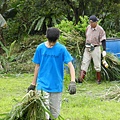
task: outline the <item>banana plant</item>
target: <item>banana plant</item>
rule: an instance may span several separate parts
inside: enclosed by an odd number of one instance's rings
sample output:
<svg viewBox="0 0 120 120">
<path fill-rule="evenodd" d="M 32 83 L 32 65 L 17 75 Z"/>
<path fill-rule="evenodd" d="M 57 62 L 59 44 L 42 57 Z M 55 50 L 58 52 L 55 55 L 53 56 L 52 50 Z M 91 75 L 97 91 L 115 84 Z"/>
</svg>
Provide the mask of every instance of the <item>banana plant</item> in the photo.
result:
<svg viewBox="0 0 120 120">
<path fill-rule="evenodd" d="M 56 25 L 57 24 L 56 19 L 54 15 L 53 15 L 49 18 L 44 16 L 40 16 L 35 19 L 32 23 L 32 25 L 31 25 L 29 30 L 28 33 L 29 34 L 34 26 L 35 26 L 34 30 L 36 31 L 40 31 L 41 30 L 43 25 L 45 24 L 46 29 L 50 24 Z"/>
<path fill-rule="evenodd" d="M 9 48 L 6 47 L 6 45 L 5 47 L 1 41 L 0 40 L 0 44 L 2 48 L 5 52 L 4 54 L 0 55 L 1 66 L 4 68 L 4 71 L 8 71 L 9 69 L 9 62 L 13 61 L 15 59 L 15 55 L 13 55 L 13 50 L 15 46 L 16 41 L 12 42 Z"/>
</svg>

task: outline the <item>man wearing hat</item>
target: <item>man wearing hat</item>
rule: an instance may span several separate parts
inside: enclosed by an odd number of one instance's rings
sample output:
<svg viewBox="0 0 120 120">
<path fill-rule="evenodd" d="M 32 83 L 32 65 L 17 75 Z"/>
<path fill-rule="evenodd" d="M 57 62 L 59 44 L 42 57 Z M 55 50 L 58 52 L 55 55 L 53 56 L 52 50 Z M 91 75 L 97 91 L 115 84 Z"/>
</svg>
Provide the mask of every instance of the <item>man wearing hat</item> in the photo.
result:
<svg viewBox="0 0 120 120">
<path fill-rule="evenodd" d="M 96 73 L 97 83 L 100 84 L 101 82 L 101 72 L 100 74 L 101 70 L 101 46 L 100 48 L 101 44 L 103 48 L 102 55 L 104 58 L 106 55 L 106 34 L 104 30 L 101 26 L 97 24 L 98 18 L 94 15 L 93 15 L 89 17 L 89 24 L 86 30 L 86 39 L 85 48 L 83 56 L 83 60 L 82 62 L 80 75 L 77 82 L 82 83 L 84 79 L 88 68 L 91 61 L 91 59 L 93 59 L 94 67 L 95 71 L 96 69 Z"/>
</svg>

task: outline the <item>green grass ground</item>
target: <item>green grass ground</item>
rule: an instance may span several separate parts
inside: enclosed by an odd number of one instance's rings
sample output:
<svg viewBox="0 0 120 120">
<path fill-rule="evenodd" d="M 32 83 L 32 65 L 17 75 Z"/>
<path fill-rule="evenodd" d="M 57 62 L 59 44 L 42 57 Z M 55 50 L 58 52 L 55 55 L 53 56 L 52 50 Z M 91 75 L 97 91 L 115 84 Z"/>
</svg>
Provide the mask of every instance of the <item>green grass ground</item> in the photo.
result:
<svg viewBox="0 0 120 120">
<path fill-rule="evenodd" d="M 111 100 L 106 100 L 104 99 L 104 95 L 108 92 L 110 88 L 115 87 L 113 88 L 120 87 L 120 82 L 103 82 L 102 84 L 98 85 L 94 82 L 86 82 L 81 85 L 82 84 L 77 84 L 77 93 L 74 95 L 69 95 L 68 91 L 66 90 L 64 90 L 63 94 L 62 99 L 61 116 L 66 120 L 120 120 L 120 102 Z M 16 105 L 22 98 L 26 93 L 27 88 L 30 84 L 32 80 L 33 76 L 34 75 L 28 74 L 19 74 L 15 75 L 0 75 L 0 120 L 3 120 L 4 114 L 10 111 L 14 105 Z"/>
</svg>

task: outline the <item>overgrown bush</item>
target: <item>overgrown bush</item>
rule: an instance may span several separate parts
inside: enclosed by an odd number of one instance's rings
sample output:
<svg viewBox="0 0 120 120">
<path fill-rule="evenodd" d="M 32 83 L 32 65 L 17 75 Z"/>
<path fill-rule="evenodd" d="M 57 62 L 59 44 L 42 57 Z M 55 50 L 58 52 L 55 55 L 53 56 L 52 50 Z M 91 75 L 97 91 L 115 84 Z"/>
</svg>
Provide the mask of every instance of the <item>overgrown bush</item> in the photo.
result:
<svg viewBox="0 0 120 120">
<path fill-rule="evenodd" d="M 46 40 L 45 36 L 43 35 L 44 36 L 40 35 L 42 36 L 35 35 L 37 36 L 30 36 L 24 37 L 24 40 L 20 42 L 22 43 L 13 42 L 10 46 L 6 47 L 3 44 L 2 47 L 4 51 L 3 55 L 1 56 L 0 57 L 1 64 L 3 68 L 0 72 L 1 73 L 9 73 L 7 72 L 14 73 L 28 73 L 33 72 L 34 68 L 34 64 L 32 62 L 32 58 L 34 54 L 35 50 L 37 46 L 37 45 Z"/>
</svg>

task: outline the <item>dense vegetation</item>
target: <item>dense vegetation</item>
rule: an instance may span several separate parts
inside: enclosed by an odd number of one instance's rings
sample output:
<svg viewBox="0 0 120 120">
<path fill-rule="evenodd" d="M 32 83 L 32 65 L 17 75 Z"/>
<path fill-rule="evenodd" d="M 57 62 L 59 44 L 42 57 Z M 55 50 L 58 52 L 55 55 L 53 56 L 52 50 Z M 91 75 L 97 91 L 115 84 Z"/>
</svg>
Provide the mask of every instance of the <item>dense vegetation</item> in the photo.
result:
<svg viewBox="0 0 120 120">
<path fill-rule="evenodd" d="M 119 20 L 120 16 L 119 12 L 120 6 L 120 0 L 114 0 L 107 1 L 99 0 L 96 1 L 92 0 L 91 1 L 85 0 L 61 0 L 57 1 L 51 0 L 15 0 L 7 1 L 9 0 L 4 0 L 0 2 L 0 13 L 3 15 L 7 22 L 8 26 L 6 29 L 2 29 L 3 36 L 4 42 L 0 40 L 0 44 L 3 50 L 0 53 L 1 54 L 0 59 L 0 65 L 1 63 L 0 69 L 1 69 L 0 73 L 25 73 L 23 72 L 29 73 L 33 72 L 34 66 L 32 62 L 31 62 L 36 46 L 40 43 L 46 40 L 45 36 L 45 32 L 47 28 L 53 26 L 58 27 L 61 31 L 61 35 L 59 41 L 65 45 L 75 59 L 74 63 L 76 70 L 76 77 L 80 68 L 80 66 L 84 47 L 85 35 L 85 30 L 88 23 L 88 17 L 94 13 L 99 19 L 99 24 L 105 29 L 107 37 L 120 37 L 120 27 L 119 29 L 120 22 Z M 103 71 L 103 79 L 112 80 L 119 80 L 119 74 L 114 75 L 111 72 L 113 68 L 118 74 L 120 65 L 119 60 L 120 59 L 112 57 L 108 55 L 106 59 L 110 66 L 108 69 L 102 67 Z M 91 65 L 90 69 L 94 72 L 94 70 Z M 115 62 L 111 61 L 111 58 L 115 59 Z M 90 73 L 86 76 L 91 76 Z"/>
<path fill-rule="evenodd" d="M 111 0 L 107 1 L 103 0 L 0 0 L 0 13 L 3 15 L 7 22 L 8 26 L 6 29 L 0 29 L 0 35 L 3 35 L 0 39 L 0 47 L 2 48 L 2 52 L 0 49 L 0 91 L 1 97 L 0 108 L 0 115 L 1 119 L 6 115 L 5 112 L 9 112 L 12 106 L 20 100 L 22 95 L 23 97 L 26 93 L 26 89 L 30 83 L 33 77 L 34 65 L 32 62 L 32 58 L 36 48 L 39 43 L 46 41 L 45 34 L 47 28 L 53 26 L 59 28 L 61 31 L 61 35 L 59 41 L 60 42 L 65 45 L 74 58 L 73 64 L 74 64 L 76 72 L 76 78 L 79 72 L 83 53 L 85 38 L 85 30 L 88 23 L 88 17 L 94 13 L 99 19 L 99 24 L 105 29 L 107 37 L 120 37 L 120 0 Z M 77 84 L 77 94 L 73 96 L 69 96 L 67 89 L 70 80 L 67 68 L 65 68 L 65 89 L 63 95 L 63 104 L 61 114 L 65 119 L 72 120 L 97 120 L 95 119 L 101 120 L 105 118 L 107 120 L 120 120 L 119 103 L 120 99 L 119 95 L 120 87 L 119 89 L 120 74 L 120 59 L 111 54 L 107 54 L 106 59 L 109 65 L 108 69 L 102 66 L 102 84 L 98 86 L 94 83 L 91 82 L 96 79 L 94 75 L 95 70 L 94 70 L 92 62 L 89 68 L 83 85 Z M 112 80 L 113 82 L 108 83 Z"/>
<path fill-rule="evenodd" d="M 107 37 L 116 37 L 120 36 L 120 27 L 119 29 L 120 23 L 119 19 L 120 17 L 120 1 L 118 0 L 112 0 L 108 1 L 98 0 L 94 1 L 94 0 L 89 1 L 87 0 L 58 0 L 60 1 L 52 0 L 13 0 L 9 1 L 7 0 L 4 0 L 0 1 L 0 12 L 4 17 L 7 21 L 8 25 L 8 27 L 4 32 L 4 38 L 7 43 L 5 44 L 9 45 L 15 40 L 20 43 L 26 35 L 45 34 L 46 28 L 52 26 L 54 26 L 61 23 L 61 20 L 65 20 L 72 21 L 74 25 L 81 24 L 82 20 L 81 22 L 80 16 L 84 17 L 85 16 L 89 16 L 93 14 L 94 14 L 99 18 L 101 22 L 100 23 L 107 33 Z M 80 35 L 84 37 L 82 33 L 80 32 L 84 32 L 83 29 L 79 29 L 79 31 Z M 85 25 L 84 28 L 86 27 Z"/>
</svg>

